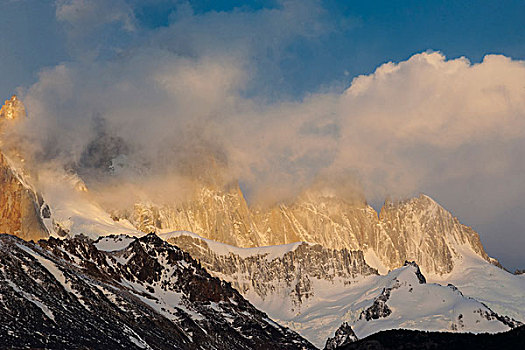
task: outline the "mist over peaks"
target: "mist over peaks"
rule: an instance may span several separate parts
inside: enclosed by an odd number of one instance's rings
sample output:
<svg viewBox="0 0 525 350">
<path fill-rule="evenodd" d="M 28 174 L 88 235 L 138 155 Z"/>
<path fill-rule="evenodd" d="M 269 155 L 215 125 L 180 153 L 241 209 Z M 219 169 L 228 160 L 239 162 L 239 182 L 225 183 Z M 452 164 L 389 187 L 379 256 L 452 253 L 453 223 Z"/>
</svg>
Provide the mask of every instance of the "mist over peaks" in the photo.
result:
<svg viewBox="0 0 525 350">
<path fill-rule="evenodd" d="M 524 173 L 525 125 L 525 63 L 502 55 L 486 55 L 480 63 L 472 63 L 465 57 L 447 59 L 444 53 L 429 51 L 415 54 L 405 60 L 384 63 L 371 72 L 349 81 L 347 77 L 297 96 L 284 95 L 283 62 L 290 59 L 289 47 L 303 40 L 316 42 L 350 24 L 329 20 L 329 13 L 319 1 L 282 1 L 271 7 L 198 12 L 189 4 L 179 4 L 162 27 L 146 28 L 138 21 L 135 2 L 117 1 L 109 7 L 102 1 L 57 1 L 56 18 L 66 32 L 70 59 L 40 71 L 37 82 L 19 91 L 29 116 L 5 136 L 24 154 L 29 167 L 54 167 L 79 174 L 93 193 L 107 203 L 131 203 L 136 200 L 179 201 L 203 183 L 221 187 L 238 182 L 249 202 L 264 205 L 285 202 L 312 189 L 357 201 L 382 202 L 385 197 L 402 198 L 421 192 L 429 193 L 480 232 L 485 242 L 483 225 L 494 222 L 510 208 L 520 207 L 525 192 L 520 175 Z M 522 230 L 505 230 L 506 240 L 488 235 L 488 242 L 510 241 L 495 256 L 523 242 Z M 109 40 L 92 41 L 104 32 Z"/>
</svg>

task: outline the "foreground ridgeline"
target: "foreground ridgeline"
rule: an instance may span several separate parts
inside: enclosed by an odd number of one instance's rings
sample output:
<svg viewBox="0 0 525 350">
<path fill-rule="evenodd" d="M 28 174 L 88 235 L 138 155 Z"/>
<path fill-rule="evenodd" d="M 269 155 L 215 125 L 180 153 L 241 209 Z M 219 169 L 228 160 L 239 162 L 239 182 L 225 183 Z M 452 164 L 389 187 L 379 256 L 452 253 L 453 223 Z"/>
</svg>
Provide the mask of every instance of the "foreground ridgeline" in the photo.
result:
<svg viewBox="0 0 525 350">
<path fill-rule="evenodd" d="M 0 235 L 0 348 L 88 348 L 111 349 L 284 349 L 310 349 L 315 348 L 296 333 L 275 323 L 265 314 L 254 307 L 227 283 L 211 276 L 186 253 L 151 234 L 140 238 L 123 237 L 110 243 L 103 241 L 96 243 L 82 236 L 64 240 L 51 239 L 37 243 L 27 242 L 11 235 Z"/>
</svg>

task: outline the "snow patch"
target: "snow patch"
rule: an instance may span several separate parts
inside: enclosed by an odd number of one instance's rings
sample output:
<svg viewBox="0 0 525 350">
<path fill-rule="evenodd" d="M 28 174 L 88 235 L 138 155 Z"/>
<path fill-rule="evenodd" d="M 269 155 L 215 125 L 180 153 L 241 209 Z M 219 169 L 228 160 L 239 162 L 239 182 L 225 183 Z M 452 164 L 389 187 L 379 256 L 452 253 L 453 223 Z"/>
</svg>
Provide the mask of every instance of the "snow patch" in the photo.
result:
<svg viewBox="0 0 525 350">
<path fill-rule="evenodd" d="M 126 235 L 122 234 L 120 235 L 115 235 L 100 237 L 94 244 L 98 250 L 108 252 L 121 250 L 129 246 L 137 237 L 133 237 Z"/>
<path fill-rule="evenodd" d="M 377 255 L 374 250 L 370 249 L 367 249 L 364 253 L 364 258 L 367 264 L 378 271 L 379 274 L 384 275 L 388 273 L 390 269 L 386 268 L 380 259 Z"/>
<path fill-rule="evenodd" d="M 76 296 L 76 297 L 83 307 L 87 309 L 87 307 L 82 299 L 82 295 L 73 289 L 71 284 L 67 281 L 65 276 L 55 263 L 39 254 L 31 249 L 23 245 L 16 243 L 18 247 L 35 258 L 47 271 L 51 273 L 56 280 L 63 286 L 66 291 Z"/>
<path fill-rule="evenodd" d="M 31 302 L 41 309 L 44 314 L 50 319 L 55 322 L 55 318 L 54 315 L 50 309 L 42 302 L 35 296 L 22 290 L 10 280 L 5 280 L 12 289 L 16 292 L 22 295 L 22 297 L 23 297 Z"/>
</svg>

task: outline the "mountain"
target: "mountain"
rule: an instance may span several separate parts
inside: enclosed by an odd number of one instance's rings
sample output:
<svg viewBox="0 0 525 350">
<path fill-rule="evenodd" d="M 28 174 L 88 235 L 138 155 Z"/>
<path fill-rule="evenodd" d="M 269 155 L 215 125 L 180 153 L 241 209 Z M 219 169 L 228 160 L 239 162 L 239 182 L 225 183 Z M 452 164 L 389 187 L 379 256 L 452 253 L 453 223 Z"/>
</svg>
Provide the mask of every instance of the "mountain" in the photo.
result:
<svg viewBox="0 0 525 350">
<path fill-rule="evenodd" d="M 8 148 L 14 159 L 10 159 L 2 150 L 2 137 L 0 137 L 0 232 L 5 233 L 13 234 L 28 240 L 34 239 L 36 240 L 49 237 L 49 232 L 45 226 L 42 218 L 41 211 L 44 207 L 43 199 L 29 180 L 29 176 L 13 163 L 20 158 L 15 149 Z M 0 136 L 12 125 L 25 117 L 25 109 L 21 101 L 14 94 L 11 99 L 7 100 L 0 110 Z"/>
<path fill-rule="evenodd" d="M 268 208 L 249 207 L 238 185 L 224 191 L 214 187 L 202 187 L 193 199 L 173 206 L 157 206 L 151 203 L 137 203 L 132 210 L 120 213 L 121 217 L 127 219 L 136 227 L 144 232 L 189 231 L 209 239 L 240 247 L 251 247 L 286 244 L 301 241 L 320 244 L 324 247 L 335 249 L 361 250 L 382 274 L 403 265 L 406 260 L 417 261 L 424 273 L 441 275 L 452 272 L 456 260 L 460 258 L 459 247 L 466 246 L 485 260 L 490 261 L 484 250 L 477 233 L 461 223 L 447 211 L 429 197 L 424 195 L 405 201 L 393 202 L 387 201 L 378 215 L 375 210 L 364 202 L 349 201 L 320 191 L 307 191 L 293 202 Z"/>
<path fill-rule="evenodd" d="M 407 330 L 401 329 L 382 331 L 355 342 L 347 343 L 342 346 L 334 348 L 340 350 L 364 350 L 372 349 L 376 350 L 439 349 L 455 350 L 472 349 L 482 350 L 507 349 L 521 349 L 525 348 L 525 325 L 506 332 L 495 334 L 448 333 Z"/>
<path fill-rule="evenodd" d="M 0 235 L 0 336 L 2 348 L 108 348 L 133 349 L 314 349 L 312 345 L 294 332 L 275 323 L 265 314 L 254 307 L 227 283 L 211 276 L 189 255 L 152 234 L 140 238 L 117 236 L 101 239 L 95 242 L 84 236 L 61 240 L 52 238 L 34 243 L 24 241 L 12 235 Z"/>
<path fill-rule="evenodd" d="M 148 202 L 137 203 L 128 209 L 103 208 L 81 178 L 81 169 L 106 176 L 117 175 L 115 154 L 125 152 L 125 145 L 103 133 L 84 151 L 78 164 L 67 171 L 43 164 L 27 173 L 16 142 L 0 151 L 0 230 L 28 240 L 52 237 L 67 237 L 63 242 L 52 238 L 46 242 L 8 244 L 14 255 L 23 246 L 52 263 L 20 265 L 29 277 L 20 279 L 32 289 L 19 284 L 18 279 L 4 279 L 7 304 L 6 330 L 25 339 L 32 331 L 51 335 L 25 345 L 37 347 L 50 340 L 67 347 L 71 341 L 83 346 L 104 347 L 136 341 L 144 346 L 159 347 L 165 332 L 172 332 L 167 344 L 187 347 L 188 338 L 220 348 L 218 329 L 223 329 L 243 347 L 312 345 L 277 325 L 267 328 L 273 322 L 266 316 L 254 316 L 249 328 L 257 337 L 250 338 L 240 325 L 246 322 L 244 309 L 235 309 L 240 302 L 223 299 L 237 293 L 275 320 L 299 333 L 317 346 L 337 346 L 352 339 L 385 329 L 401 327 L 428 330 L 500 332 L 525 320 L 525 277 L 512 275 L 497 266 L 497 261 L 486 254 L 477 234 L 428 196 L 423 195 L 404 201 L 386 201 L 379 214 L 362 199 L 346 199 L 333 192 L 316 187 L 306 190 L 291 201 L 270 206 L 249 205 L 237 184 L 216 179 L 220 171 L 207 173 L 191 199 L 164 205 Z M 200 270 L 198 274 L 207 283 L 188 281 L 184 271 L 189 261 L 174 264 L 162 255 L 174 249 L 143 233 L 155 232 L 193 257 L 213 276 L 229 283 L 214 288 L 215 279 Z M 24 116 L 23 104 L 14 95 L 0 111 L 0 133 Z M 75 309 L 86 299 L 109 313 L 97 317 L 88 306 L 80 315 L 91 325 L 83 325 L 66 313 L 59 319 L 61 303 Z M 150 341 L 145 334 L 152 333 L 151 325 L 122 315 L 122 308 L 138 315 L 146 308 L 154 309 L 147 315 L 163 326 Z M 41 274 L 54 275 L 53 290 L 65 289 L 68 293 L 44 297 L 38 286 Z M 92 324 L 108 330 L 108 335 L 90 339 L 81 336 Z M 34 320 L 37 314 L 52 321 L 45 330 Z M 74 336 L 70 341 L 62 335 L 64 329 L 72 329 Z M 18 319 L 16 313 L 28 307 L 31 314 Z M 195 299 L 193 292 L 207 296 L 212 301 Z M 13 261 L 8 248 L 4 250 L 7 263 Z M 29 325 L 15 332 L 13 325 L 22 323 Z M 160 280 L 149 280 L 147 274 L 158 275 Z M 129 265 L 137 254 L 144 258 Z M 405 265 L 405 261 L 415 261 L 418 265 Z M 223 313 L 234 308 L 234 316 Z M 137 244 L 147 253 L 138 253 Z M 276 334 L 277 344 L 269 341 Z M 203 285 L 212 286 L 212 294 Z M 279 339 L 296 339 L 292 343 Z M 194 292 L 194 285 L 203 287 Z M 211 305 L 212 311 L 202 305 Z"/>
<path fill-rule="evenodd" d="M 49 220 L 44 220 L 46 230 L 57 235 L 82 233 L 94 238 L 101 234 L 124 233 L 137 229 L 146 233 L 184 230 L 194 232 L 203 237 L 239 247 L 252 247 L 287 244 L 301 241 L 319 244 L 326 248 L 337 249 L 345 248 L 351 251 L 364 251 L 366 261 L 382 274 L 401 266 L 406 260 L 417 261 L 426 275 L 444 275 L 452 272 L 456 263 L 461 258 L 460 249 L 465 246 L 486 261 L 492 261 L 485 252 L 476 232 L 461 223 L 447 211 L 429 197 L 424 195 L 406 201 L 386 202 L 379 214 L 362 199 L 345 199 L 323 188 L 313 187 L 303 192 L 290 202 L 267 207 L 248 204 L 238 184 L 229 182 L 226 186 L 219 178 L 222 171 L 212 171 L 205 175 L 210 180 L 197 187 L 191 199 L 169 205 L 158 205 L 146 202 L 137 204 L 126 210 L 101 207 L 89 192 L 78 174 L 50 172 L 45 169 L 38 169 L 39 189 L 46 201 Z M 110 174 L 115 154 L 120 154 L 124 146 L 103 133 L 98 143 L 91 145 L 82 157 L 85 168 L 102 167 Z M 25 116 L 25 110 L 21 101 L 15 95 L 1 108 L 0 121 L 11 122 Z M 39 238 L 33 226 L 30 236 Z M 18 190 L 6 188 L 4 192 L 12 192 Z M 7 180 L 0 179 L 0 187 Z M 19 166 L 16 173 L 23 173 Z"/>
<path fill-rule="evenodd" d="M 367 264 L 361 251 L 351 251 L 326 248 L 318 244 L 302 243 L 253 248 L 240 248 L 205 239 L 188 232 L 173 232 L 160 235 L 162 238 L 188 252 L 202 264 L 211 274 L 229 282 L 257 307 L 269 314 L 272 319 L 293 329 L 317 346 L 322 347 L 343 322 L 348 322 L 359 338 L 384 329 L 397 328 L 468 332 L 501 332 L 521 324 L 509 317 L 498 315 L 487 306 L 472 298 L 466 297 L 453 285 L 444 286 L 436 283 L 426 283 L 426 279 L 415 263 L 409 263 L 382 276 Z M 498 268 L 479 258 L 484 264 L 498 270 Z M 511 293 L 520 293 L 520 289 L 513 289 Z M 502 270 L 513 278 L 518 278 Z"/>
</svg>

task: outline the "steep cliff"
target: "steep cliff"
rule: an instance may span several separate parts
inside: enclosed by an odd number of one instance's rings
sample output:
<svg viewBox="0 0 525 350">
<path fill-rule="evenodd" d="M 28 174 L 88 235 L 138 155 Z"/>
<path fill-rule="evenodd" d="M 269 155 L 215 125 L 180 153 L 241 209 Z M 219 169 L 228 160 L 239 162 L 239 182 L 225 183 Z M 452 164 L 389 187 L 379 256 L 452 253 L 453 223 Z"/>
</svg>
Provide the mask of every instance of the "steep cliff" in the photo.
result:
<svg viewBox="0 0 525 350">
<path fill-rule="evenodd" d="M 392 267 L 406 260 L 413 260 L 423 267 L 426 272 L 433 272 L 439 274 L 443 274 L 451 272 L 454 266 L 454 261 L 461 258 L 460 247 L 467 246 L 475 253 L 487 261 L 491 261 L 483 248 L 478 235 L 473 229 L 460 223 L 458 219 L 425 194 L 418 197 L 405 201 L 394 203 L 387 201 L 380 212 L 379 218 L 382 228 L 379 233 L 378 244 L 375 249 L 378 255 L 387 266 Z"/>
<path fill-rule="evenodd" d="M 25 175 L 21 170 L 17 169 L 0 148 L 0 233 L 5 233 L 12 234 L 27 240 L 37 240 L 41 238 L 46 238 L 50 235 L 43 222 L 41 214 L 41 208 L 43 204 L 42 198 L 28 181 Z M 25 116 L 25 109 L 21 101 L 14 94 L 11 99 L 6 101 L 4 105 L 0 110 L 0 142 L 3 131 Z M 15 157 L 19 157 L 16 151 L 10 149 Z"/>
<path fill-rule="evenodd" d="M 241 247 L 250 247 L 285 244 L 302 241 L 320 244 L 326 248 L 357 250 L 370 253 L 378 258 L 380 264 L 386 271 L 402 266 L 405 260 L 418 261 L 425 273 L 445 274 L 451 272 L 457 259 L 461 258 L 458 247 L 465 245 L 485 260 L 489 261 L 476 232 L 461 223 L 446 210 L 426 195 L 396 203 L 387 201 L 379 214 L 366 203 L 350 202 L 338 197 L 325 195 L 312 191 L 306 192 L 291 203 L 262 208 L 248 206 L 238 186 L 225 191 L 203 187 L 196 194 L 193 200 L 171 206 L 159 206 L 149 203 L 139 203 L 131 210 L 121 214 L 144 232 L 164 232 L 174 230 L 184 230 L 194 232 L 206 238 Z"/>
<path fill-rule="evenodd" d="M 24 181 L 22 177 L 11 166 L 7 158 L 0 152 L 0 233 L 6 233 L 15 235 L 26 240 L 37 240 L 43 238 L 47 238 L 49 234 L 43 222 L 40 209 L 43 202 L 31 186 Z"/>
<path fill-rule="evenodd" d="M 202 264 L 208 271 L 228 281 L 245 296 L 252 295 L 252 301 L 261 304 L 266 304 L 277 296 L 282 299 L 279 305 L 294 313 L 298 313 L 306 305 L 311 301 L 316 299 L 319 292 L 316 288 L 317 282 L 327 282 L 331 284 L 343 286 L 350 283 L 363 276 L 376 275 L 377 271 L 366 264 L 362 251 L 350 251 L 346 248 L 340 249 L 326 248 L 318 244 L 311 244 L 302 242 L 292 243 L 284 245 L 255 248 L 239 248 L 204 239 L 188 232 L 174 232 L 160 235 L 162 238 L 188 252 Z"/>
</svg>

